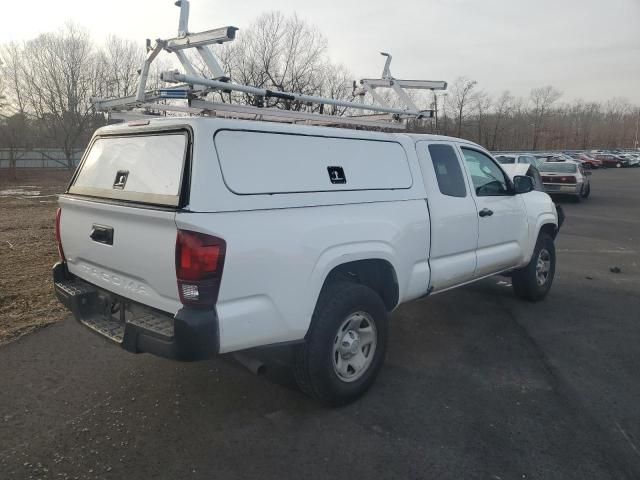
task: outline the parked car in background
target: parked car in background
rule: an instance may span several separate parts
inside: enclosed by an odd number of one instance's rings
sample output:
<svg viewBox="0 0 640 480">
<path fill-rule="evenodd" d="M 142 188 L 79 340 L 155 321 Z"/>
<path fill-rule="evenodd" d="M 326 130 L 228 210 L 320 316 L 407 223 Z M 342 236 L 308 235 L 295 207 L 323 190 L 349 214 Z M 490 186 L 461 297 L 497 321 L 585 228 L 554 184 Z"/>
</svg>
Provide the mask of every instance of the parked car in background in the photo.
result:
<svg viewBox="0 0 640 480">
<path fill-rule="evenodd" d="M 503 154 L 495 156 L 495 158 L 499 163 L 504 165 L 513 164 L 536 164 L 537 160 L 535 156 L 530 154 Z"/>
<path fill-rule="evenodd" d="M 623 158 L 619 155 L 610 153 L 599 153 L 594 155 L 594 158 L 601 161 L 603 167 L 608 168 L 617 168 L 628 167 L 629 163 L 627 159 Z"/>
<path fill-rule="evenodd" d="M 573 153 L 567 154 L 572 158 L 577 161 L 581 162 L 585 168 L 593 168 L 593 169 L 602 167 L 602 161 L 595 158 L 591 155 L 582 152 L 580 153 Z"/>
<path fill-rule="evenodd" d="M 543 184 L 547 193 L 552 194 L 565 194 L 574 196 L 577 201 L 588 198 L 590 194 L 590 184 L 589 177 L 592 172 L 585 171 L 581 164 L 574 161 L 555 161 L 553 162 L 545 162 L 539 166 Z"/>
<path fill-rule="evenodd" d="M 568 161 L 572 162 L 576 162 L 576 160 L 570 156 L 566 154 L 552 154 L 547 157 L 546 162 L 564 162 Z M 577 162 L 580 163 L 582 162 Z"/>
<path fill-rule="evenodd" d="M 619 154 L 618 156 L 623 159 L 627 161 L 628 165 L 626 166 L 631 167 L 640 167 L 640 157 L 634 154 Z"/>
</svg>

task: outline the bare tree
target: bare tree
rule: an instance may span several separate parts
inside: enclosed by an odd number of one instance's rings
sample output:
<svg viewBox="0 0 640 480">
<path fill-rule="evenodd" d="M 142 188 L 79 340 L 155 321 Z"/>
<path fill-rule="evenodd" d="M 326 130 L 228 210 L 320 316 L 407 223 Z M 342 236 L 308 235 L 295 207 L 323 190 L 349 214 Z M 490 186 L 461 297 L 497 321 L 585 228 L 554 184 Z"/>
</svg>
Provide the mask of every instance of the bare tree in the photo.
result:
<svg viewBox="0 0 640 480">
<path fill-rule="evenodd" d="M 145 56 L 143 48 L 134 42 L 111 35 L 106 40 L 104 48 L 98 55 L 96 68 L 98 68 L 103 78 L 103 85 L 97 85 L 96 87 L 102 87 L 104 91 L 101 96 L 106 98 L 113 97 L 122 97 L 132 95 L 135 93 L 139 75 L 138 72 L 144 60 Z"/>
<path fill-rule="evenodd" d="M 343 65 L 334 65 L 327 61 L 321 68 L 321 82 L 319 95 L 340 100 L 352 100 L 352 84 L 350 72 Z M 324 105 L 319 105 L 319 113 L 334 115 L 343 115 L 347 109 L 343 107 L 339 107 L 335 105 L 330 105 L 326 109 Z"/>
<path fill-rule="evenodd" d="M 462 126 L 472 100 L 473 92 L 477 82 L 466 77 L 458 77 L 451 86 L 447 100 L 448 104 L 453 111 L 456 119 L 457 129 L 457 135 L 459 138 L 462 134 Z"/>
<path fill-rule="evenodd" d="M 42 123 L 48 136 L 63 150 L 68 168 L 73 168 L 73 154 L 80 138 L 94 128 L 95 122 L 94 112 L 90 100 L 95 72 L 96 57 L 92 43 L 87 32 L 70 22 L 60 32 L 43 34 L 35 39 L 25 43 L 21 50 L 22 60 L 20 67 L 21 84 L 23 88 L 24 108 Z"/>
<path fill-rule="evenodd" d="M 15 180 L 17 163 L 33 140 L 32 127 L 27 116 L 24 111 L 24 99 L 21 89 L 22 84 L 21 65 L 22 60 L 18 44 L 10 43 L 1 50 L 0 71 L 0 147 L 6 149 L 9 163 L 9 175 Z"/>
<path fill-rule="evenodd" d="M 488 144 L 489 141 L 488 118 L 489 111 L 493 103 L 491 98 L 485 91 L 478 91 L 472 97 L 472 101 L 476 119 L 477 129 L 477 143 Z"/>
<path fill-rule="evenodd" d="M 311 26 L 297 16 L 286 17 L 280 12 L 270 12 L 261 15 L 244 34 L 231 44 L 226 44 L 217 51 L 223 69 L 230 73 L 232 79 L 237 82 L 278 91 L 292 91 L 317 96 L 327 89 L 336 89 L 338 84 L 344 83 L 344 70 L 331 65 L 326 58 L 326 40 L 315 27 Z M 309 110 L 308 106 L 304 103 L 277 98 L 265 99 L 248 94 L 219 94 L 223 101 L 237 100 L 250 105 L 274 107 L 291 110 Z M 332 72 L 339 77 L 331 79 L 333 87 L 325 86 Z"/>
<path fill-rule="evenodd" d="M 2 116 L 2 112 L 8 107 L 8 101 L 5 93 L 6 91 L 4 78 L 0 75 L 0 116 Z"/>
<path fill-rule="evenodd" d="M 16 172 L 17 162 L 32 145 L 33 138 L 30 133 L 31 128 L 28 117 L 23 113 L 16 113 L 12 115 L 5 117 L 0 116 L 0 146 L 7 152 L 9 163 L 9 174 L 11 178 L 16 179 Z"/>
<path fill-rule="evenodd" d="M 545 86 L 547 87 L 536 88 L 531 91 L 530 96 L 530 100 L 532 107 L 530 113 L 533 129 L 532 140 L 532 144 L 531 148 L 535 151 L 538 146 L 539 138 L 544 125 L 545 120 L 554 102 L 555 102 L 561 97 L 562 93 L 551 86 Z"/>
<path fill-rule="evenodd" d="M 23 91 L 24 87 L 23 68 L 23 50 L 21 46 L 13 41 L 0 48 L 0 72 L 4 80 L 4 84 L 6 101 L 5 110 L 10 110 L 11 113 L 17 112 L 24 113 L 25 109 L 25 100 Z"/>
<path fill-rule="evenodd" d="M 504 120 L 511 114 L 513 107 L 513 97 L 509 91 L 504 91 L 496 101 L 494 105 L 493 133 L 490 148 L 494 151 L 497 147 L 499 136 L 502 132 Z"/>
</svg>

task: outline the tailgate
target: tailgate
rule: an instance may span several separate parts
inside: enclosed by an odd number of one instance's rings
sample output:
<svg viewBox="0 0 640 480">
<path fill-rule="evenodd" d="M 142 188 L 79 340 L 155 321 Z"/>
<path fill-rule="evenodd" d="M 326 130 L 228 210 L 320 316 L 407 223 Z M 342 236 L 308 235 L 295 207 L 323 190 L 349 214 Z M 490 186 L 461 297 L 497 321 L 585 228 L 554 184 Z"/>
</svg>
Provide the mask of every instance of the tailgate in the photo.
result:
<svg viewBox="0 0 640 480">
<path fill-rule="evenodd" d="M 62 209 L 60 227 L 62 244 L 69 272 L 108 291 L 143 304 L 174 314 L 181 306 L 178 297 L 175 263 L 175 251 L 176 235 L 175 212 L 116 205 L 62 196 L 59 201 Z M 99 229 L 112 231 L 112 244 L 104 243 L 104 234 L 95 235 L 95 231 Z"/>
<path fill-rule="evenodd" d="M 61 216 L 60 221 L 61 240 L 69 271 L 80 278 L 123 297 L 173 314 L 180 308 L 175 267 L 175 251 L 177 228 L 175 222 L 176 209 L 180 207 L 184 199 L 183 179 L 189 146 L 189 132 L 175 129 L 171 131 L 148 131 L 123 134 L 98 135 L 93 140 L 66 194 L 60 197 Z"/>
</svg>

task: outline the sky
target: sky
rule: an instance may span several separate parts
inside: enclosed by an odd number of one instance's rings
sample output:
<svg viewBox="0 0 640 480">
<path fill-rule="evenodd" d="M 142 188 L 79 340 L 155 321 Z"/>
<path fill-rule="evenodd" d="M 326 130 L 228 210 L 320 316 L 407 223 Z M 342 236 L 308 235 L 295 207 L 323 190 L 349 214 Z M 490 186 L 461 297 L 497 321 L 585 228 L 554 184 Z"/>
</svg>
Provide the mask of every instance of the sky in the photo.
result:
<svg viewBox="0 0 640 480">
<path fill-rule="evenodd" d="M 378 53 L 385 50 L 393 55 L 391 71 L 396 78 L 439 80 L 451 81 L 462 75 L 478 81 L 478 87 L 494 95 L 508 89 L 515 95 L 526 96 L 532 88 L 551 85 L 562 91 L 564 101 L 576 100 L 601 101 L 614 97 L 623 97 L 640 106 L 640 0 L 406 0 L 400 1 L 296 0 L 191 0 L 190 31 L 200 31 L 228 25 L 239 27 L 238 37 L 261 12 L 279 10 L 286 14 L 296 13 L 323 33 L 329 42 L 328 55 L 333 62 L 343 64 L 353 73 L 354 79 L 380 77 L 384 60 Z M 56 30 L 69 19 L 87 28 L 98 42 L 113 34 L 143 43 L 146 38 L 165 38 L 176 35 L 178 10 L 170 0 L 0 0 L 0 42 L 33 38 L 40 33 Z"/>
</svg>

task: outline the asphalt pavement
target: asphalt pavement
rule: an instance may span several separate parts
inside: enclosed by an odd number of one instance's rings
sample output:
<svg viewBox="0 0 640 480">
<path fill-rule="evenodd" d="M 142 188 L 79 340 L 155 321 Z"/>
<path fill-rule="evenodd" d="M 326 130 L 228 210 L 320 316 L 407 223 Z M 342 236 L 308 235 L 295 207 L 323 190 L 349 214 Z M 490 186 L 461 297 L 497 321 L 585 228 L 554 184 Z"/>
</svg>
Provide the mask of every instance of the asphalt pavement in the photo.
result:
<svg viewBox="0 0 640 480">
<path fill-rule="evenodd" d="M 558 266 L 554 287 L 545 301 L 531 305 L 514 298 L 507 278 L 497 277 L 400 307 L 393 315 L 388 358 L 374 387 L 358 402 L 340 409 L 326 409 L 298 392 L 288 369 L 274 365 L 265 376 L 257 377 L 231 359 L 223 357 L 200 363 L 181 364 L 147 355 L 128 354 L 69 319 L 0 348 L 0 479 L 72 478 L 125 479 L 313 479 L 317 478 L 468 479 L 639 479 L 640 467 L 640 169 L 595 171 L 592 176 L 592 197 L 580 204 L 560 198 L 568 218 L 557 240 Z"/>
</svg>

